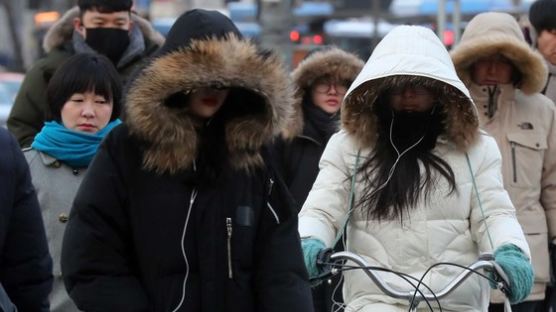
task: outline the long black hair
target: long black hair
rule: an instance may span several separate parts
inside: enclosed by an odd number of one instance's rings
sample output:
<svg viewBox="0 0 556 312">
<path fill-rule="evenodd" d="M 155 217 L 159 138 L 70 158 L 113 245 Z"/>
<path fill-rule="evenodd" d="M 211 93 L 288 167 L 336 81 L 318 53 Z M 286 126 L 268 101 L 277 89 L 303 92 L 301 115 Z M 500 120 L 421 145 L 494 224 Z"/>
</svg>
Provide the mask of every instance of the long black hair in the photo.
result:
<svg viewBox="0 0 556 312">
<path fill-rule="evenodd" d="M 449 194 L 456 190 L 455 177 L 453 171 L 447 162 L 432 152 L 436 144 L 438 136 L 445 131 L 445 114 L 441 107 L 442 103 L 436 103 L 432 111 L 423 113 L 416 113 L 415 118 L 411 117 L 404 121 L 397 119 L 397 124 L 393 124 L 395 115 L 388 102 L 388 94 L 386 90 L 377 99 L 373 106 L 372 112 L 378 117 L 378 134 L 375 146 L 370 156 L 357 171 L 363 175 L 363 182 L 366 186 L 364 193 L 357 204 L 367 215 L 368 220 L 372 219 L 381 221 L 398 219 L 402 221 L 405 214 L 415 207 L 421 197 L 427 200 L 431 190 L 435 187 L 438 180 L 438 173 L 449 182 Z M 398 161 L 398 154 L 392 145 L 391 138 L 400 153 L 410 148 Z M 424 170 L 422 176 L 420 163 Z M 412 149 L 410 147 L 420 140 Z"/>
</svg>

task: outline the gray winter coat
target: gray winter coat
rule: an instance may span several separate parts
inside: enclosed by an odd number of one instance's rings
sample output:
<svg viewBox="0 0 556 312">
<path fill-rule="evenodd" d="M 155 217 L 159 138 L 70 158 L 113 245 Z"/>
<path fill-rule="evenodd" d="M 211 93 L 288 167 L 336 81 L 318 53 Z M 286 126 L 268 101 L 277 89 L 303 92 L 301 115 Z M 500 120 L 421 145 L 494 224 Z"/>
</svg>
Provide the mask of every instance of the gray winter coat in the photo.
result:
<svg viewBox="0 0 556 312">
<path fill-rule="evenodd" d="M 30 169 L 33 184 L 36 190 L 45 226 L 48 244 L 53 261 L 53 274 L 54 278 L 53 289 L 50 295 L 51 312 L 68 312 L 79 311 L 68 295 L 63 282 L 60 262 L 62 243 L 65 227 L 74 198 L 84 176 L 86 169 L 74 169 L 66 165 L 46 154 L 30 148 L 23 150 Z"/>
</svg>

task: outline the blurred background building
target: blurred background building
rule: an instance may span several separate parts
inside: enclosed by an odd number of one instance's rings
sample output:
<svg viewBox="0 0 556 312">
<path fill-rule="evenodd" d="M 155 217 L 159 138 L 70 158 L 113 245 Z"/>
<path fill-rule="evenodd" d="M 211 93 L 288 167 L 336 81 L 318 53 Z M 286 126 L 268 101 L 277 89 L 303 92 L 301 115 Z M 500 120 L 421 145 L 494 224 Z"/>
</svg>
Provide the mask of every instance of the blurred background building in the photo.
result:
<svg viewBox="0 0 556 312">
<path fill-rule="evenodd" d="M 526 13 L 533 0 L 327 0 L 304 1 L 300 0 L 245 0 L 241 1 L 221 0 L 135 0 L 134 7 L 139 14 L 149 18 L 158 30 L 163 33 L 167 32 L 178 15 L 185 10 L 198 7 L 218 10 L 229 16 L 238 26 L 244 35 L 253 39 L 263 46 L 279 51 L 293 67 L 310 50 L 321 45 L 334 44 L 358 54 L 365 59 L 369 56 L 374 45 L 391 29 L 398 24 L 413 24 L 424 25 L 436 31 L 448 47 L 456 43 L 468 20 L 476 14 L 485 11 L 503 11 L 511 13 L 517 17 Z M 41 41 L 46 31 L 66 10 L 74 5 L 75 0 L 1 0 L 0 15 L 0 67 L 16 71 L 23 71 L 42 55 Z"/>
</svg>

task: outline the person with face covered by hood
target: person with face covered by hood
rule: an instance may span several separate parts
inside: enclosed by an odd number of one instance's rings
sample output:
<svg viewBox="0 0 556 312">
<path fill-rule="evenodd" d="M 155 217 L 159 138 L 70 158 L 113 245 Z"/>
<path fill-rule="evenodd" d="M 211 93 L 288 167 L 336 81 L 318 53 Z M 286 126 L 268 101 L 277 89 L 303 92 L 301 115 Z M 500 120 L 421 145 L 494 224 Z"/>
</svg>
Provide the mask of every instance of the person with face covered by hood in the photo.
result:
<svg viewBox="0 0 556 312">
<path fill-rule="evenodd" d="M 466 266 L 476 261 L 482 252 L 494 252 L 495 259 L 510 277 L 510 301 L 517 302 L 524 299 L 530 291 L 533 275 L 529 259 L 529 248 L 515 216 L 515 210 L 503 186 L 500 171 L 500 155 L 494 139 L 479 131 L 477 112 L 466 88 L 457 76 L 449 55 L 440 41 L 430 29 L 417 26 L 397 26 L 381 41 L 348 91 L 344 99 L 341 118 L 342 130 L 331 137 L 320 161 L 320 172 L 299 215 L 299 227 L 306 264 L 310 276 L 318 276 L 322 271 L 316 264 L 316 257 L 324 248 L 333 246 L 339 232 L 346 243 L 346 250 L 359 254 L 372 266 L 382 267 L 420 279 L 429 267 L 441 261 Z M 343 293 L 347 311 L 408 311 L 409 301 L 388 297 L 360 270 L 351 270 L 344 273 Z M 486 311 L 489 299 L 489 282 L 475 274 L 439 302 L 443 311 Z M 422 281 L 434 291 L 442 289 L 462 271 L 449 265 L 432 268 Z M 377 272 L 393 289 L 415 291 L 406 281 L 392 274 Z M 417 311 L 431 311 L 422 301 Z M 433 302 L 430 306 L 437 311 Z"/>
<path fill-rule="evenodd" d="M 76 7 L 70 10 L 48 30 L 43 42 L 43 46 L 46 56 L 36 62 L 27 73 L 16 98 L 7 123 L 8 128 L 16 137 L 22 147 L 30 146 L 35 136 L 41 129 L 46 118 L 48 110 L 46 91 L 49 80 L 60 66 L 74 54 L 83 53 L 99 53 L 109 58 L 112 62 L 120 75 L 121 83 L 125 84 L 129 75 L 142 64 L 143 60 L 152 55 L 164 43 L 164 38 L 146 20 L 131 12 L 132 0 L 78 0 Z"/>
<path fill-rule="evenodd" d="M 364 64 L 357 56 L 335 47 L 329 47 L 313 51 L 298 65 L 291 75 L 297 88 L 295 95 L 295 107 L 294 119 L 281 135 L 274 145 L 275 155 L 279 169 L 300 210 L 318 174 L 318 162 L 330 137 L 338 130 L 340 110 L 342 100 L 348 88 L 362 68 Z M 332 299 L 333 291 L 336 287 L 338 281 L 334 279 L 335 283 L 326 283 L 313 288 L 313 298 L 315 306 L 315 311 L 330 311 L 334 300 L 339 302 L 340 298 Z"/>
<path fill-rule="evenodd" d="M 490 12 L 477 15 L 470 21 L 460 43 L 451 53 L 457 72 L 469 89 L 472 97 L 478 107 L 480 127 L 495 138 L 502 155 L 502 169 L 504 186 L 508 192 L 516 209 L 518 219 L 525 233 L 530 247 L 535 273 L 535 285 L 526 302 L 514 307 L 513 311 L 534 311 L 544 297 L 546 284 L 549 280 L 549 266 L 548 245 L 555 238 L 556 224 L 556 137 L 555 110 L 552 101 L 540 93 L 546 82 L 547 72 L 541 55 L 530 48 L 524 38 L 517 22 L 510 14 Z M 495 292 L 493 302 L 501 303 L 501 294 Z M 499 312 L 504 307 L 500 304 L 490 309 Z"/>
<path fill-rule="evenodd" d="M 235 25 L 225 16 L 215 11 L 192 10 L 178 18 L 159 54 L 139 73 L 129 87 L 126 97 L 127 119 L 107 136 L 88 170 L 75 199 L 65 233 L 62 251 L 62 271 L 68 293 L 80 309 L 87 311 L 293 311 L 312 311 L 310 290 L 297 231 L 297 215 L 287 189 L 272 169 L 265 143 L 281 131 L 292 112 L 292 93 L 287 73 L 277 56 L 258 49 L 242 37 Z"/>
</svg>

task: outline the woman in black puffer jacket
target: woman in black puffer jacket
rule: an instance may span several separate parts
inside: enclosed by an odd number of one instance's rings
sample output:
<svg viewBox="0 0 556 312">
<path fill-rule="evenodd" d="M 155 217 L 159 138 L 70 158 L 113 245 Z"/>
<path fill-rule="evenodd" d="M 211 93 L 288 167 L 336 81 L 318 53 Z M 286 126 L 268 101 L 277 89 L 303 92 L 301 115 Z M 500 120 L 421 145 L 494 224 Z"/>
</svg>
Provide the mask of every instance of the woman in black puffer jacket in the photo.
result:
<svg viewBox="0 0 556 312">
<path fill-rule="evenodd" d="M 62 255 L 62 269 L 69 294 L 80 309 L 87 311 L 124 311 L 249 312 L 280 311 L 299 312 L 312 311 L 309 288 L 297 230 L 297 216 L 287 190 L 270 165 L 264 144 L 282 130 L 291 112 L 291 94 L 286 72 L 276 56 L 258 51 L 256 47 L 242 38 L 238 30 L 228 18 L 215 11 L 194 10 L 185 13 L 175 22 L 159 55 L 138 74 L 127 94 L 127 117 L 125 123 L 112 131 L 101 147 L 78 191 L 66 230 Z"/>
</svg>

